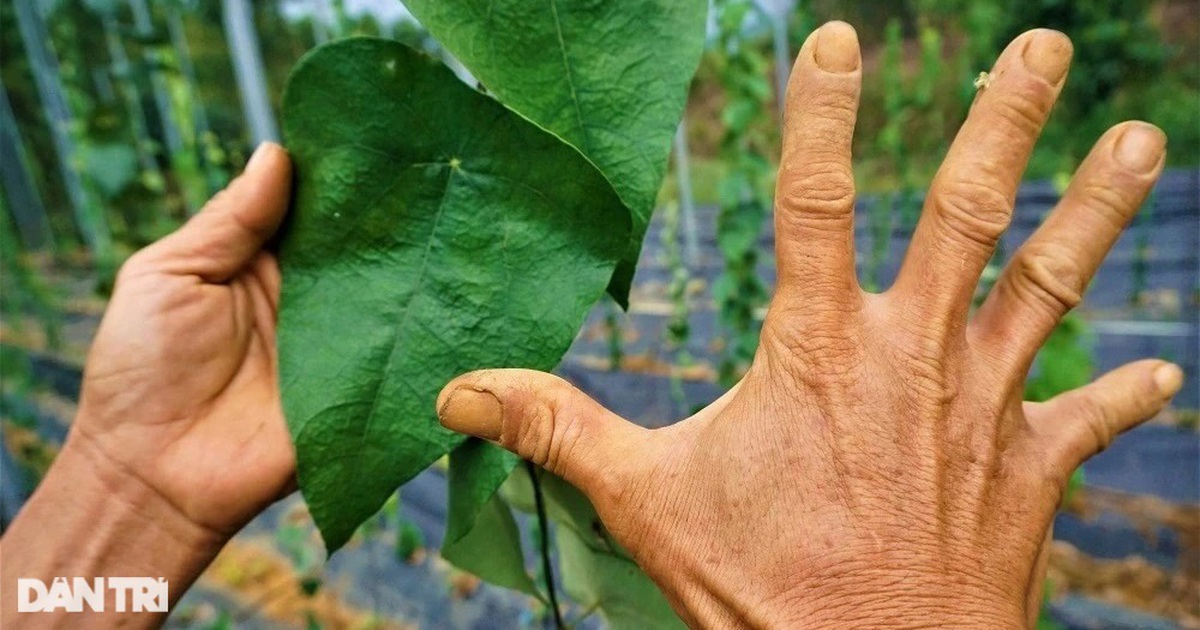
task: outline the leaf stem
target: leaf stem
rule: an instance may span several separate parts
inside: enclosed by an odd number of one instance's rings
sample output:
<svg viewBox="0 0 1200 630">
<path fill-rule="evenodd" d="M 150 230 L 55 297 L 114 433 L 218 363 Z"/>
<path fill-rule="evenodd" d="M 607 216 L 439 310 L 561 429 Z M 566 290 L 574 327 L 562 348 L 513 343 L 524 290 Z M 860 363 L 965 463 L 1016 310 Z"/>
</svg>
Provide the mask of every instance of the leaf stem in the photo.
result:
<svg viewBox="0 0 1200 630">
<path fill-rule="evenodd" d="M 526 468 L 531 478 L 539 527 L 541 551 L 544 577 L 546 582 L 549 605 L 553 612 L 556 630 L 563 630 L 566 626 L 559 607 L 550 552 L 550 543 L 549 524 L 546 511 L 544 497 L 539 475 L 539 469 L 529 461 L 524 461 Z"/>
</svg>

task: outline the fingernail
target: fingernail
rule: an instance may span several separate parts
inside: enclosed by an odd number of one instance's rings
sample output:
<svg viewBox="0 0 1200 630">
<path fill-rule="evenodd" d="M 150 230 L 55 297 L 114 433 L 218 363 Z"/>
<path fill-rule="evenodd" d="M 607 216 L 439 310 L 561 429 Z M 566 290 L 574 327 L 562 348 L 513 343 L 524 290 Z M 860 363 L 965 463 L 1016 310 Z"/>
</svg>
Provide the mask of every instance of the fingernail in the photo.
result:
<svg viewBox="0 0 1200 630">
<path fill-rule="evenodd" d="M 439 419 L 442 425 L 454 431 L 494 441 L 499 439 L 502 425 L 502 408 L 498 399 L 490 392 L 474 390 L 467 387 L 462 387 L 453 391 L 438 412 Z"/>
<path fill-rule="evenodd" d="M 1165 397 L 1173 396 L 1181 388 L 1183 381 L 1183 373 L 1180 367 L 1174 364 L 1168 363 L 1157 368 L 1154 372 L 1154 379 L 1161 395 Z"/>
<path fill-rule="evenodd" d="M 1160 161 L 1166 142 L 1165 134 L 1155 126 L 1145 123 L 1131 123 L 1118 139 L 1115 148 L 1115 158 L 1122 166 L 1136 173 L 1147 173 L 1154 169 Z"/>
<path fill-rule="evenodd" d="M 257 167 L 266 162 L 265 156 L 273 150 L 273 143 L 267 142 L 263 142 L 258 145 L 245 165 L 244 172 L 249 172 L 253 170 Z"/>
<path fill-rule="evenodd" d="M 842 73 L 854 71 L 859 67 L 860 59 L 857 35 L 854 28 L 845 22 L 835 21 L 825 24 L 818 33 L 814 54 L 814 58 L 818 66 L 827 72 Z"/>
<path fill-rule="evenodd" d="M 1051 30 L 1038 30 L 1030 38 L 1023 53 L 1024 63 L 1029 70 L 1052 84 L 1058 84 L 1064 77 L 1070 64 L 1072 49 L 1072 45 L 1069 39 L 1062 33 Z"/>
</svg>

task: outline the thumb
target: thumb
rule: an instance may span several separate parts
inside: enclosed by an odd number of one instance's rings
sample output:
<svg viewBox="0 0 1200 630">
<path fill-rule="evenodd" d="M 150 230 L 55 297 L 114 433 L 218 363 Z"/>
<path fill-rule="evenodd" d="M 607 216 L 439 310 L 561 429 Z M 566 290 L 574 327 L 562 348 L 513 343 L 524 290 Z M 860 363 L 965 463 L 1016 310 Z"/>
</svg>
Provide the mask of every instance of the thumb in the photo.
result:
<svg viewBox="0 0 1200 630">
<path fill-rule="evenodd" d="M 1034 429 L 1049 438 L 1054 458 L 1067 476 L 1087 459 L 1108 447 L 1117 436 L 1149 419 L 1162 410 L 1182 386 L 1183 374 L 1178 366 L 1164 361 L 1149 359 L 1126 364 L 1102 376 L 1091 384 L 1066 392 L 1039 404 L 1027 404 L 1027 417 Z"/>
<path fill-rule="evenodd" d="M 182 275 L 198 275 L 206 281 L 214 283 L 225 282 L 249 263 L 278 228 L 287 210 L 291 184 L 291 164 L 287 152 L 279 145 L 268 142 L 260 145 L 249 160 L 243 173 L 205 204 L 204 208 L 179 229 L 146 249 L 142 255 L 156 269 L 166 273 Z"/>
<path fill-rule="evenodd" d="M 639 451 L 645 448 L 650 431 L 620 418 L 558 376 L 537 371 L 520 369 L 497 369 L 472 372 L 454 379 L 439 394 L 437 405 L 439 420 L 446 428 L 491 441 L 565 479 L 598 503 L 624 485 L 624 478 L 632 469 L 632 462 L 639 461 Z"/>
</svg>

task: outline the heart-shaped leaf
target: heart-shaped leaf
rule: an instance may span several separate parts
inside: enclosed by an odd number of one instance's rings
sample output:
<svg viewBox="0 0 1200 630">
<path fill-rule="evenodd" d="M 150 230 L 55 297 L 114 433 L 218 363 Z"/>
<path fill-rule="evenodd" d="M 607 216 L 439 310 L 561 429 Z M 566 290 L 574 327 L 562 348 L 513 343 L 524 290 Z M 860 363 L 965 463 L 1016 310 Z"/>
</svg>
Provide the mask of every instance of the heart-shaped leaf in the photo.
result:
<svg viewBox="0 0 1200 630">
<path fill-rule="evenodd" d="M 689 84 L 698 64 L 704 45 L 707 5 L 704 0 L 552 0 L 543 3 L 521 0 L 405 0 L 405 5 L 437 39 L 503 103 L 581 150 L 608 178 L 634 216 L 630 242 L 608 290 L 625 306 L 641 244 L 666 167 L 672 138 L 684 109 Z"/>
<path fill-rule="evenodd" d="M 519 528 L 508 504 L 499 496 L 493 493 L 484 503 L 472 524 L 473 528 L 462 537 L 454 541 L 446 540 L 441 549 L 442 557 L 456 566 L 477 576 L 492 584 L 512 589 L 532 596 L 546 602 L 545 598 L 526 569 Z"/>
<path fill-rule="evenodd" d="M 575 149 L 490 98 L 461 83 L 446 67 L 397 42 L 355 37 L 325 45 L 306 55 L 292 73 L 284 96 L 282 125 L 298 178 L 293 208 L 279 251 L 284 282 L 279 325 L 280 371 L 285 409 L 297 450 L 300 486 L 330 551 L 338 549 L 396 488 L 463 440 L 438 425 L 434 411 L 436 393 L 451 377 L 468 370 L 504 365 L 551 369 L 567 349 L 593 303 L 600 298 L 630 240 L 630 215 L 605 177 Z"/>
<path fill-rule="evenodd" d="M 539 470 L 538 474 L 547 516 L 555 525 L 554 532 L 563 588 L 569 596 L 585 610 L 597 610 L 612 630 L 669 629 L 686 627 L 673 611 L 661 592 L 624 549 L 609 534 L 589 501 L 581 492 L 559 477 Z M 497 496 L 509 505 L 531 514 L 535 512 L 535 490 L 528 472 L 518 467 L 504 484 Z"/>
</svg>

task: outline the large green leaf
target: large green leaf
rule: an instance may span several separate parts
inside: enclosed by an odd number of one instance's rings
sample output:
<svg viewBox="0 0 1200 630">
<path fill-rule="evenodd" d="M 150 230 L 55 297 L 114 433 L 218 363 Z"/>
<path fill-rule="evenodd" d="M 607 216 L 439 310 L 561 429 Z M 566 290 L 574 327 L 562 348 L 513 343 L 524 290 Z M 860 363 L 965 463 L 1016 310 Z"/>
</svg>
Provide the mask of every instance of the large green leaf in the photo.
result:
<svg viewBox="0 0 1200 630">
<path fill-rule="evenodd" d="M 603 175 L 573 148 L 457 80 L 447 68 L 397 42 L 356 37 L 327 44 L 306 55 L 291 74 L 283 101 L 283 127 L 296 172 L 296 192 L 280 252 L 284 283 L 279 327 L 280 369 L 285 409 L 297 450 L 300 486 L 330 552 L 345 543 L 358 525 L 376 511 L 396 488 L 463 440 L 435 422 L 435 395 L 451 377 L 468 370 L 501 365 L 551 369 L 569 346 L 591 305 L 600 298 L 629 240 L 630 219 Z"/>
<path fill-rule="evenodd" d="M 525 567 L 520 532 L 509 506 L 500 496 L 493 495 L 483 506 L 479 512 L 471 530 L 456 540 L 447 539 L 442 546 L 441 555 L 454 565 L 496 585 L 513 589 L 544 600 L 544 596 L 538 589 Z"/>
<path fill-rule="evenodd" d="M 539 471 L 539 478 L 548 517 L 556 525 L 555 538 L 564 591 L 584 610 L 598 611 L 613 630 L 667 629 L 684 627 L 659 590 L 625 550 L 608 533 L 586 496 L 558 476 Z M 529 475 L 519 467 L 503 485 L 500 495 L 514 507 L 530 513 L 535 513 L 534 491 Z"/>
<path fill-rule="evenodd" d="M 520 460 L 509 452 L 477 439 L 469 439 L 450 453 L 449 474 L 449 512 L 441 554 L 447 561 L 491 583 L 521 591 L 539 598 L 543 598 L 526 569 L 519 530 L 507 502 L 494 494 Z"/>
<path fill-rule="evenodd" d="M 624 306 L 642 241 L 665 170 L 672 138 L 686 102 L 687 90 L 703 50 L 707 10 L 706 0 L 550 0 L 538 3 L 525 0 L 405 0 L 405 5 L 437 39 L 477 77 L 500 101 L 580 149 L 608 178 L 635 218 L 630 243 L 609 290 Z"/>
<path fill-rule="evenodd" d="M 449 506 L 445 539 L 447 543 L 453 543 L 465 536 L 474 526 L 479 512 L 495 492 L 505 481 L 520 459 L 511 453 L 479 439 L 469 439 L 451 453 L 449 463 Z"/>
</svg>

